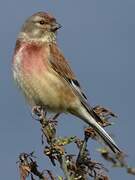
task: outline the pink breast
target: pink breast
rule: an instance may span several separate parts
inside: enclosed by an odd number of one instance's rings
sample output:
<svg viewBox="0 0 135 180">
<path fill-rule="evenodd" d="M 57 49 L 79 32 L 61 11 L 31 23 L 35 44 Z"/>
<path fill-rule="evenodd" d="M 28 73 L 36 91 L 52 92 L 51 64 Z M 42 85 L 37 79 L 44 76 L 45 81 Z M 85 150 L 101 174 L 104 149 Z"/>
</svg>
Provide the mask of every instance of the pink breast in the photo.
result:
<svg viewBox="0 0 135 180">
<path fill-rule="evenodd" d="M 41 73 L 41 72 L 46 70 L 47 68 L 48 52 L 48 48 L 40 45 L 39 47 L 39 45 L 23 43 L 17 51 L 16 54 L 16 58 L 14 59 L 20 58 L 20 62 L 21 68 L 23 72 L 24 73 L 29 74 L 34 73 L 38 72 L 36 73 Z"/>
</svg>

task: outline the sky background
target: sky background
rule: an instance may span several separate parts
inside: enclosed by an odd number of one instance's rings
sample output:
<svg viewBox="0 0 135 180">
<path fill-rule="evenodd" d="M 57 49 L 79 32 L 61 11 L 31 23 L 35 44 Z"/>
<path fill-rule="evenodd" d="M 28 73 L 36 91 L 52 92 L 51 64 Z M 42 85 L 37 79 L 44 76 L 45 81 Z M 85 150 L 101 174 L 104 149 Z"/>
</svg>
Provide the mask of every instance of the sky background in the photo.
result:
<svg viewBox="0 0 135 180">
<path fill-rule="evenodd" d="M 115 112 L 119 117 L 115 122 L 114 126 L 107 129 L 111 133 L 115 134 L 115 139 L 117 143 L 128 155 L 127 160 L 131 166 L 135 166 L 135 107 L 134 109 L 135 101 L 135 49 L 135 0 L 115 0 L 111 1 L 105 0 L 70 0 L 66 1 L 62 0 L 21 0 L 23 1 L 15 0 L 10 1 L 6 0 L 0 2 L 0 52 L 1 56 L 0 65 L 0 120 L 0 170 L 0 179 L 6 180 L 10 179 L 15 180 L 19 179 L 18 169 L 16 163 L 19 153 L 24 152 L 30 152 L 34 150 L 36 155 L 38 156 L 37 160 L 41 169 L 51 168 L 48 164 L 48 159 L 42 153 L 43 147 L 41 144 L 41 136 L 39 124 L 31 118 L 30 110 L 21 94 L 16 87 L 12 77 L 11 67 L 11 63 L 13 51 L 15 45 L 16 37 L 23 23 L 27 17 L 38 11 L 47 11 L 52 13 L 63 27 L 59 30 L 58 37 L 59 45 L 65 55 L 70 61 L 71 65 L 82 85 L 88 97 L 90 104 L 94 105 L 99 104 L 109 108 Z M 85 124 L 71 116 L 63 115 L 59 124 L 58 134 L 62 136 L 71 135 L 75 135 L 82 136 Z M 133 180 L 135 176 L 129 175 L 122 169 L 118 169 L 112 168 L 109 173 L 111 179 Z M 95 148 L 100 146 L 97 143 L 89 142 L 89 147 L 93 158 L 104 162 L 97 153 L 93 152 Z M 111 168 L 110 163 L 105 163 L 106 167 Z M 60 175 L 60 170 L 53 170 Z M 69 147 L 72 153 L 74 148 Z"/>
</svg>

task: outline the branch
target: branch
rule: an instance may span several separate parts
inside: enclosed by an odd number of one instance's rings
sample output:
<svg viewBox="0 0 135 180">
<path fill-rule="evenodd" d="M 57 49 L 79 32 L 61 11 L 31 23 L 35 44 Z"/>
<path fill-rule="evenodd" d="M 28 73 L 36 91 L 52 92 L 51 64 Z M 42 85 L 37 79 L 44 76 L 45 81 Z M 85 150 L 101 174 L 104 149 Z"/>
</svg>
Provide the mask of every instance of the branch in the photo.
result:
<svg viewBox="0 0 135 180">
<path fill-rule="evenodd" d="M 30 176 L 32 180 L 36 177 L 43 180 L 57 180 L 55 179 L 64 180 L 87 180 L 90 176 L 94 180 L 109 180 L 109 178 L 106 174 L 107 170 L 102 164 L 92 159 L 88 150 L 87 147 L 88 140 L 93 139 L 99 142 L 99 138 L 96 133 L 92 127 L 85 128 L 84 132 L 84 136 L 83 140 L 73 136 L 61 138 L 56 136 L 57 125 L 58 123 L 57 119 L 59 115 L 59 113 L 52 117 L 48 117 L 46 110 L 39 106 L 35 106 L 32 110 L 32 117 L 40 122 L 42 135 L 42 144 L 46 144 L 44 149 L 44 153 L 50 160 L 53 166 L 56 166 L 58 162 L 64 174 L 64 178 L 60 176 L 55 177 L 50 170 L 39 171 L 37 163 L 34 159 L 33 153 L 28 154 L 26 153 L 21 153 L 19 157 L 19 167 L 21 180 L 26 180 L 27 177 Z M 109 149 L 106 147 L 98 149 L 98 151 L 104 159 L 112 163 L 113 167 L 124 167 L 129 174 L 135 175 L 135 168 L 130 167 L 125 160 L 126 155 L 124 153 L 112 154 Z M 101 120 L 100 124 L 103 128 L 112 124 L 109 120 L 112 117 L 118 117 L 109 110 L 101 106 L 97 106 L 92 109 L 100 116 Z M 79 151 L 78 155 L 76 154 L 68 154 L 65 150 L 65 146 L 71 143 L 75 143 Z M 45 174 L 46 171 L 46 176 Z"/>
</svg>

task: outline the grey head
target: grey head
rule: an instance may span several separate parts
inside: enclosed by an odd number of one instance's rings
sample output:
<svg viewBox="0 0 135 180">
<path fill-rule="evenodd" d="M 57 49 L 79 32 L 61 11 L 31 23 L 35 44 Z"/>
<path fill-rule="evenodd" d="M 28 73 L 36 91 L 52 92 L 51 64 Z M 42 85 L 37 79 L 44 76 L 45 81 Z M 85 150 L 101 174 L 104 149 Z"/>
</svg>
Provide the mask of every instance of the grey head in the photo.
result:
<svg viewBox="0 0 135 180">
<path fill-rule="evenodd" d="M 34 14 L 26 20 L 22 27 L 21 31 L 18 38 L 20 38 L 24 40 L 33 41 L 39 41 L 44 42 L 55 41 L 56 39 L 56 33 L 59 28 L 61 28 L 61 26 L 56 20 L 53 16 L 48 13 L 44 12 L 39 12 L 35 14 Z"/>
</svg>

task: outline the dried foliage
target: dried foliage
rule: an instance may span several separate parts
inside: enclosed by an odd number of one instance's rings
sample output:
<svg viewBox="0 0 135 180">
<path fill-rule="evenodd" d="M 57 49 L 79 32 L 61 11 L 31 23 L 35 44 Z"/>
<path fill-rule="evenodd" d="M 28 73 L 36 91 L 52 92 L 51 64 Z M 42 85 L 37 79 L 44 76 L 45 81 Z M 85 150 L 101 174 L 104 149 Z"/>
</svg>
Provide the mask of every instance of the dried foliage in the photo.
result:
<svg viewBox="0 0 135 180">
<path fill-rule="evenodd" d="M 19 162 L 18 160 L 19 164 L 20 178 L 21 180 L 25 180 L 29 175 L 31 176 L 31 180 L 34 180 L 34 175 L 40 178 L 41 179 L 46 180 L 46 179 L 42 172 L 39 171 L 38 168 L 37 162 L 33 160 L 34 156 L 33 157 L 33 152 L 29 154 L 25 153 L 21 153 L 19 157 Z"/>
<path fill-rule="evenodd" d="M 62 180 L 66 179 L 67 180 L 86 180 L 90 178 L 94 180 L 110 180 L 107 174 L 108 170 L 103 166 L 103 164 L 96 161 L 91 158 L 89 151 L 87 148 L 87 144 L 89 139 L 94 139 L 100 142 L 99 137 L 94 130 L 90 127 L 84 129 L 84 138 L 80 139 L 74 136 L 61 138 L 57 137 L 56 138 L 57 122 L 58 114 L 51 118 L 47 117 L 47 112 L 38 106 L 32 108 L 32 116 L 40 122 L 42 134 L 42 144 L 45 144 L 44 151 L 44 155 L 48 157 L 53 166 L 55 166 L 59 164 L 64 174 L 64 177 L 54 175 L 50 170 L 39 171 L 37 163 L 33 154 L 33 152 L 29 154 L 25 153 L 21 153 L 19 157 L 19 166 L 20 176 L 21 180 L 26 180 L 28 176 L 33 180 L 37 177 L 43 180 L 55 180 L 57 179 Z M 106 147 L 98 149 L 98 151 L 104 159 L 111 163 L 113 167 L 124 167 L 129 174 L 135 175 L 135 168 L 130 168 L 125 160 L 126 155 L 123 153 L 114 154 L 110 152 L 110 150 Z M 101 117 L 102 121 L 100 125 L 104 127 L 111 125 L 111 122 L 108 120 L 112 117 L 118 117 L 109 110 L 104 108 L 100 106 L 97 106 L 92 109 Z M 67 153 L 66 149 L 66 145 L 71 143 L 76 145 L 79 152 L 78 154 L 73 154 Z"/>
</svg>

